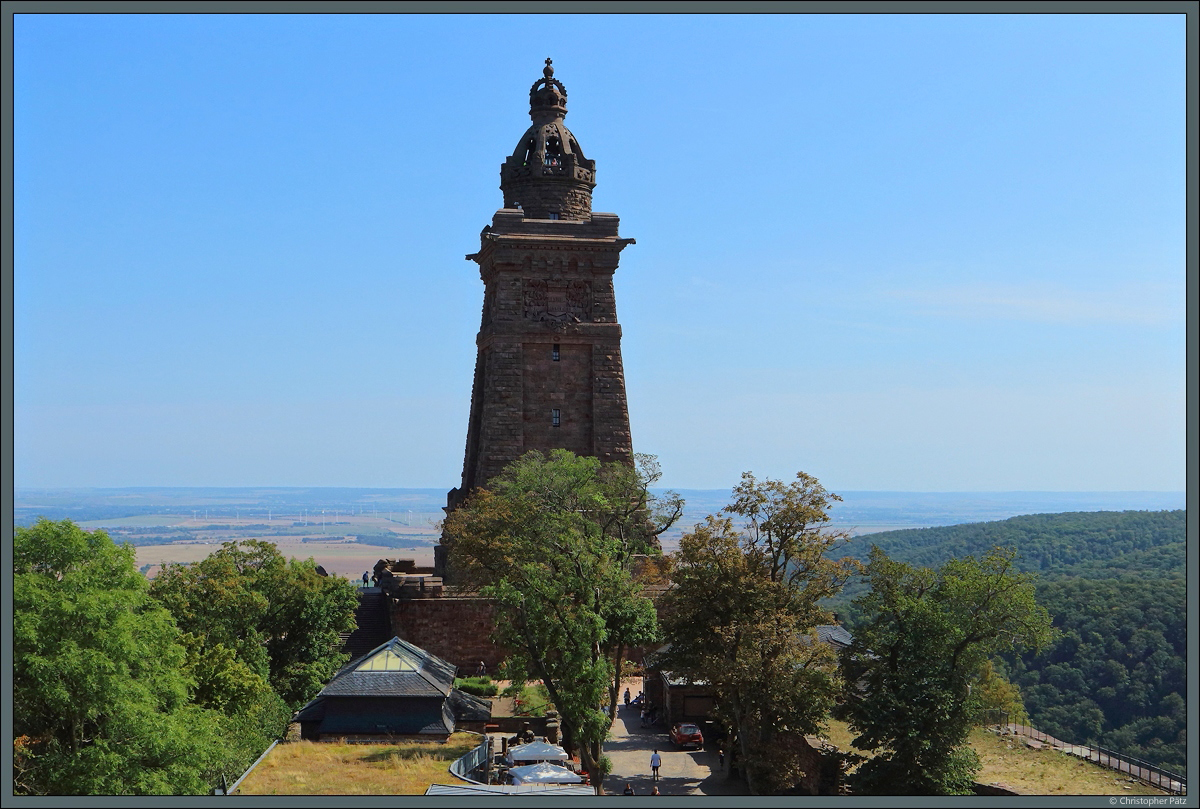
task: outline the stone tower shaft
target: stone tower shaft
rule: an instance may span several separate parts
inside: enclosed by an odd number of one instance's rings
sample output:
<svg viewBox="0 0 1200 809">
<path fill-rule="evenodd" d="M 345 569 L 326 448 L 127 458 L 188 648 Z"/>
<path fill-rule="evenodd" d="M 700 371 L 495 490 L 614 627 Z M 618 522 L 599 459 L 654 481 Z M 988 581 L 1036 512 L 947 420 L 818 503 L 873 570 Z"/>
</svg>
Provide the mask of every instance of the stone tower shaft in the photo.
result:
<svg viewBox="0 0 1200 809">
<path fill-rule="evenodd" d="M 448 510 L 454 510 L 471 490 L 485 485 L 509 463 L 532 450 L 564 449 L 607 462 L 633 462 L 613 279 L 621 251 L 635 240 L 619 237 L 617 215 L 590 210 L 596 164 L 583 156 L 575 137 L 562 124 L 567 94 L 547 61 L 544 77 L 531 90 L 532 125 L 500 170 L 505 204 L 482 231 L 480 250 L 465 257 L 477 262 L 485 290 L 461 485 L 448 493 Z"/>
</svg>

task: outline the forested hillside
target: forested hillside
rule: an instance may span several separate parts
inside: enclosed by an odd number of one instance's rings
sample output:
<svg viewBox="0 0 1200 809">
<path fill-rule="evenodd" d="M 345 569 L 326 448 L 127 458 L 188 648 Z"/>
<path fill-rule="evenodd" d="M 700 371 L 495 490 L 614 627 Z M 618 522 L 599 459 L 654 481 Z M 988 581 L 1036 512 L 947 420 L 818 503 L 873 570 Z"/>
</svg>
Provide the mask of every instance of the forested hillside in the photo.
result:
<svg viewBox="0 0 1200 809">
<path fill-rule="evenodd" d="M 1018 516 L 1000 521 L 876 533 L 857 537 L 842 552 L 865 562 L 874 543 L 892 558 L 914 566 L 937 567 L 948 559 L 969 555 L 978 556 L 997 544 L 1019 550 L 1018 564 L 1023 571 L 1100 578 L 1110 578 L 1133 573 L 1151 575 L 1183 575 L 1186 533 L 1185 510 L 1166 511 L 1078 512 Z"/>
<path fill-rule="evenodd" d="M 1186 618 L 1185 613 L 1186 580 L 1181 575 L 1152 581 L 1133 576 L 1095 580 L 1065 578 L 1040 584 L 1037 590 L 1039 602 L 1048 608 L 1062 634 L 1056 643 L 1040 654 L 1011 657 L 1003 662 L 1006 675 L 1019 686 L 1033 725 L 1056 737 L 1079 742 L 1099 744 L 1127 755 L 1136 757 L 1185 775 Z"/>
<path fill-rule="evenodd" d="M 1038 601 L 1047 607 L 1062 635 L 1042 653 L 1011 656 L 998 666 L 1019 688 L 1034 726 L 1052 735 L 1079 743 L 1098 744 L 1185 775 L 1186 618 L 1186 528 L 1184 510 L 1150 512 L 1090 512 L 1020 516 L 1002 521 L 872 534 L 855 539 L 838 553 L 865 559 L 874 543 L 894 559 L 913 565 L 934 567 L 955 556 L 979 556 L 997 544 L 1018 550 L 1018 568 L 1039 574 Z M 864 591 L 865 585 L 856 581 L 831 605 L 852 628 L 857 615 L 849 601 Z"/>
</svg>

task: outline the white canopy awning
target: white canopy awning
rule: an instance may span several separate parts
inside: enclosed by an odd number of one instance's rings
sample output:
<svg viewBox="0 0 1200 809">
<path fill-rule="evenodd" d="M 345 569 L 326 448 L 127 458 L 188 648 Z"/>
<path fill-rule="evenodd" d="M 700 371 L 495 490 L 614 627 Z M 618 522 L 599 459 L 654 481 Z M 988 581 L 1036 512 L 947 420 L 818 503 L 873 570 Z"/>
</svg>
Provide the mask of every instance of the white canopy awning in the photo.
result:
<svg viewBox="0 0 1200 809">
<path fill-rule="evenodd" d="M 566 761 L 569 757 L 562 747 L 541 741 L 536 741 L 526 744 L 510 747 L 506 757 L 510 763 L 522 762 L 553 761 Z"/>
<path fill-rule="evenodd" d="M 509 774 L 514 785 L 534 783 L 582 783 L 582 777 L 563 767 L 545 762 L 510 769 Z"/>
</svg>

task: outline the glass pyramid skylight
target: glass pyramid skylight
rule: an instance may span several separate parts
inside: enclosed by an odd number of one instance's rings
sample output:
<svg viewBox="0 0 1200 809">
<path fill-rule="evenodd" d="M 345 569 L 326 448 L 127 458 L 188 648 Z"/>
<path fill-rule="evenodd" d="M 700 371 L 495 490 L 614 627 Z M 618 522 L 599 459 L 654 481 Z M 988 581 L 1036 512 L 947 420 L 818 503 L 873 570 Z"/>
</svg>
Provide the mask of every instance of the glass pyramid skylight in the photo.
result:
<svg viewBox="0 0 1200 809">
<path fill-rule="evenodd" d="M 406 656 L 401 655 L 389 648 L 382 650 L 366 659 L 356 667 L 356 671 L 398 672 L 403 671 L 415 671 L 419 669 L 418 661 L 413 660 Z"/>
</svg>

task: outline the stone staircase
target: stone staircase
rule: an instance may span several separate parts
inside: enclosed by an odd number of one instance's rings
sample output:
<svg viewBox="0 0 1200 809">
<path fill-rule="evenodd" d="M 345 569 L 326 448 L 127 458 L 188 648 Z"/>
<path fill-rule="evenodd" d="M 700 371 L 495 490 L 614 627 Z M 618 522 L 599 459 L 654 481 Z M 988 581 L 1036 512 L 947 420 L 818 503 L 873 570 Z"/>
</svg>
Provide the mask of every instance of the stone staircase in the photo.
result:
<svg viewBox="0 0 1200 809">
<path fill-rule="evenodd" d="M 359 602 L 355 615 L 358 628 L 348 633 L 341 633 L 342 651 L 350 655 L 352 660 L 371 651 L 392 638 L 394 634 L 391 628 L 387 597 L 381 588 L 375 587 L 359 588 Z"/>
</svg>

